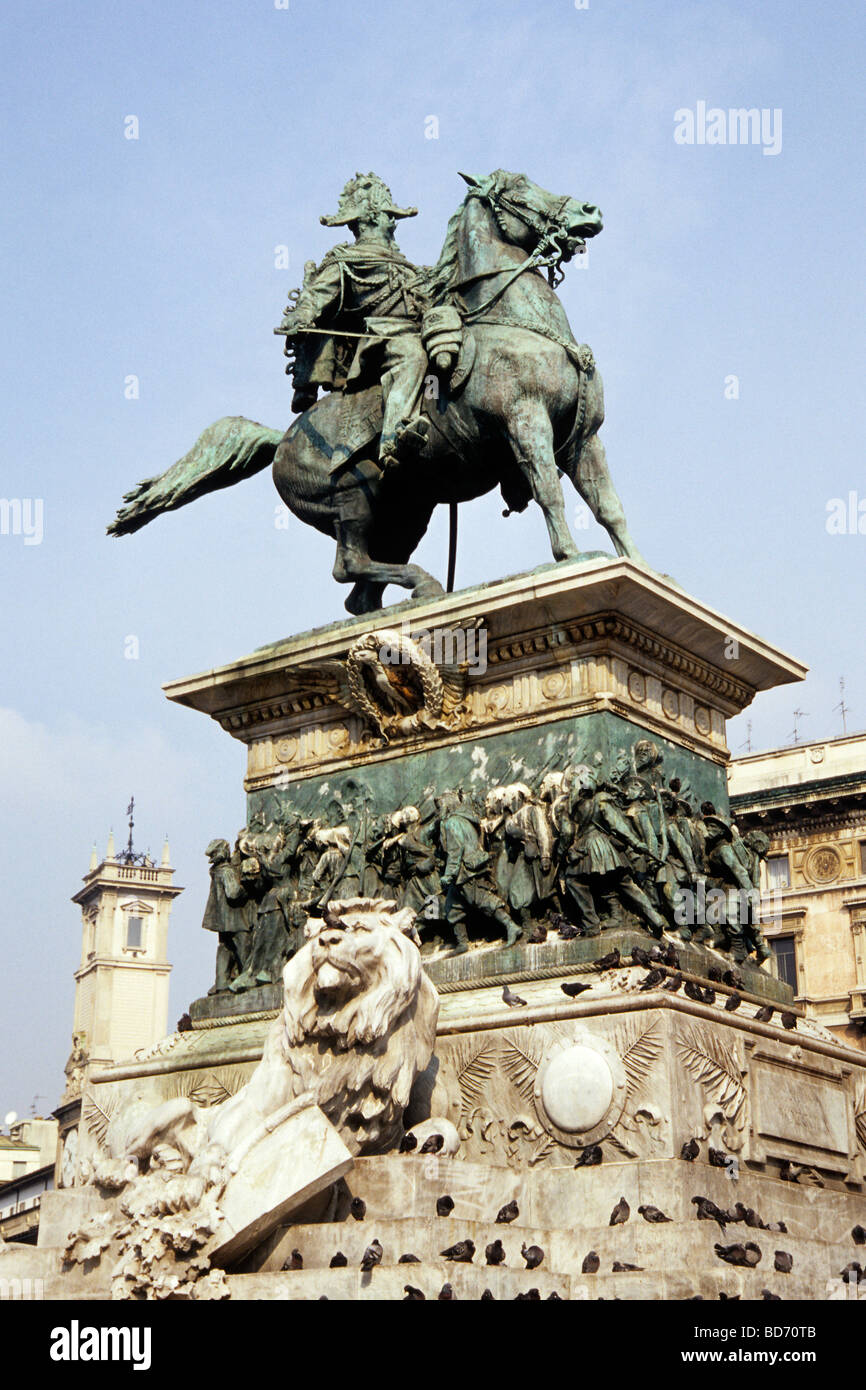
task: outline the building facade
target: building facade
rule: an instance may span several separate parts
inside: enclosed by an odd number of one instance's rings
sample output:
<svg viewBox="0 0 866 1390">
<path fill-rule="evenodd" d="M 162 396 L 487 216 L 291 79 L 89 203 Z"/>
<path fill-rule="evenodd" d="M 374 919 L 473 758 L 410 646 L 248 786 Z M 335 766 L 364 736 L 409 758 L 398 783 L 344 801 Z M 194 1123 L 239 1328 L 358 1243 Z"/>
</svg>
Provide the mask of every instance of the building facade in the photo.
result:
<svg viewBox="0 0 866 1390">
<path fill-rule="evenodd" d="M 866 1050 L 866 733 L 783 748 L 735 759 L 728 770 L 731 806 L 741 830 L 758 828 L 771 839 L 763 881 L 764 931 L 772 952 L 771 965 L 776 974 L 791 984 L 807 1011 L 849 1045 Z"/>
</svg>

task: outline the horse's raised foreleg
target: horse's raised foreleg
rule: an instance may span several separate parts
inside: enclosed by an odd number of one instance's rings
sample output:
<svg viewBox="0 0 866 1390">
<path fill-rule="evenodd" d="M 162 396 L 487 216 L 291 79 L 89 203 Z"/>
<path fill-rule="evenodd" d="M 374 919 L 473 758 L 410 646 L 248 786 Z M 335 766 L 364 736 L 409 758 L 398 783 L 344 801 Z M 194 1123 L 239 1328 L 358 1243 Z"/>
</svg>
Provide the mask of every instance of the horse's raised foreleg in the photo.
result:
<svg viewBox="0 0 866 1390">
<path fill-rule="evenodd" d="M 360 515 L 341 515 L 336 522 L 337 553 L 333 570 L 333 577 L 340 582 L 353 582 L 353 588 L 345 603 L 346 610 L 355 615 L 382 608 L 382 597 L 385 586 L 391 584 L 411 590 L 413 599 L 426 599 L 439 596 L 444 592 L 440 584 L 427 572 L 419 566 L 411 564 L 397 564 L 371 559 L 368 547 L 369 516 Z"/>
<path fill-rule="evenodd" d="M 526 478 L 534 499 L 542 509 L 549 534 L 553 554 L 556 561 L 577 558 L 580 552 L 569 530 L 558 470 L 554 458 L 552 425 L 548 413 L 541 401 L 522 401 L 507 418 L 506 427 L 516 462 Z"/>
<path fill-rule="evenodd" d="M 607 531 L 618 554 L 646 564 L 629 531 L 622 505 L 609 473 L 604 446 L 596 433 L 584 439 L 577 455 L 576 461 L 569 471 L 576 488 L 586 502 L 596 519 Z"/>
</svg>

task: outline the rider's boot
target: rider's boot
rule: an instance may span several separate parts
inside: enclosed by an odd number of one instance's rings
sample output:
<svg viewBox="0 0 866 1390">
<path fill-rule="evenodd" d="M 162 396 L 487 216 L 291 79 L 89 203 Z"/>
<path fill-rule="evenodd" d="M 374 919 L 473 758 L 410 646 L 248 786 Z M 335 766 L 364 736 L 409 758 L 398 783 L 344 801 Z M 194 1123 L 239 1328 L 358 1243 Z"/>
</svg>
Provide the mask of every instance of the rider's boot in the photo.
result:
<svg viewBox="0 0 866 1390">
<path fill-rule="evenodd" d="M 424 416 L 419 416 L 407 422 L 402 422 L 395 436 L 382 436 L 379 462 L 383 471 L 399 463 L 408 461 L 416 457 L 424 448 L 429 432 L 429 422 Z"/>
</svg>

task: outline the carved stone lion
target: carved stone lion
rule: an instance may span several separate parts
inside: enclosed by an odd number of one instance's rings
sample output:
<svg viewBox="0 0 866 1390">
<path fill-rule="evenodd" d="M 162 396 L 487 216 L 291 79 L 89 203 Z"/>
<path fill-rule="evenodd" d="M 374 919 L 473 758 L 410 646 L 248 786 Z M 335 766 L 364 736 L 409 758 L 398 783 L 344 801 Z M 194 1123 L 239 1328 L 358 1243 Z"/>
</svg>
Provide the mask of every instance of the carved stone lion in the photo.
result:
<svg viewBox="0 0 866 1390">
<path fill-rule="evenodd" d="M 96 1173 L 101 1186 L 125 1186 L 129 1161 L 203 1174 L 213 1181 L 227 1156 L 237 1153 L 251 1136 L 300 1099 L 320 1106 L 354 1154 L 379 1152 L 395 1145 L 402 1135 L 402 1118 L 416 1076 L 427 1068 L 435 1043 L 439 995 L 422 970 L 412 911 L 385 900 L 352 899 L 329 903 L 323 919 L 309 919 L 305 931 L 306 943 L 286 965 L 283 976 L 283 1006 L 268 1035 L 261 1062 L 243 1089 L 216 1109 L 204 1109 L 183 1096 L 146 1111 L 132 1105 L 112 1123 L 107 1142 L 114 1162 Z"/>
<path fill-rule="evenodd" d="M 281 1105 L 303 1092 L 309 1092 L 355 1154 L 383 1151 L 397 1142 L 402 1132 L 402 1117 L 416 1076 L 428 1066 L 435 1044 L 439 995 L 422 970 L 412 911 L 383 900 L 354 899 L 328 904 L 323 920 L 310 919 L 305 930 L 306 944 L 286 965 L 283 976 L 283 1008 L 271 1029 L 260 1065 L 246 1090 L 269 1097 L 279 1090 Z M 213 1129 L 222 1131 L 229 1107 L 242 1100 L 243 1093 L 222 1107 Z"/>
</svg>

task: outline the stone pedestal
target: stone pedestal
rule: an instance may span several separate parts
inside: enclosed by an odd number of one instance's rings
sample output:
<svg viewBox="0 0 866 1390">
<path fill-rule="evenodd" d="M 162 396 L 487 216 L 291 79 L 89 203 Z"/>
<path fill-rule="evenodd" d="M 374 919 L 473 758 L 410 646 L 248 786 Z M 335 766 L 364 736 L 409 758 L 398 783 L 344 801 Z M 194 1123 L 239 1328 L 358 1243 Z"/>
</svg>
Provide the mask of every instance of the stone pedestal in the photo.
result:
<svg viewBox="0 0 866 1390">
<path fill-rule="evenodd" d="M 406 1125 L 434 1116 L 454 1122 L 463 1141 L 455 1159 L 393 1154 L 359 1160 L 319 1212 L 247 1246 L 242 1267 L 228 1259 L 233 1298 L 394 1298 L 408 1282 L 433 1298 L 447 1279 L 459 1297 L 514 1297 L 530 1288 L 571 1298 L 762 1297 L 852 1297 L 839 1272 L 858 1255 L 851 1229 L 866 1222 L 866 1059 L 803 1017 L 788 988 L 751 961 L 734 987 L 718 979 L 732 962 L 706 946 L 674 942 L 680 955 L 650 986 L 632 951 L 652 944 L 643 931 L 626 929 L 565 941 L 552 932 L 538 945 L 477 941 L 465 956 L 427 944 L 424 967 L 441 993 L 436 1055 L 412 1094 Z M 522 780 L 537 786 L 543 773 L 600 756 L 608 765 L 639 738 L 651 738 L 663 755 L 665 773 L 727 813 L 725 720 L 746 707 L 758 691 L 804 677 L 803 666 L 633 562 L 618 560 L 554 566 L 421 605 L 404 605 L 279 642 L 233 664 L 165 687 L 169 698 L 210 715 L 247 746 L 247 809 L 270 818 L 285 804 L 314 817 L 331 797 L 377 816 L 450 787 L 482 796 L 491 785 Z M 205 996 L 192 1005 L 193 1031 L 168 1038 L 138 1060 L 92 1073 L 82 1107 L 82 1155 L 93 1151 L 117 1106 L 135 1096 L 154 1104 L 180 1094 L 215 1106 L 242 1087 L 256 1063 L 281 997 L 272 984 L 237 995 Z M 435 633 L 464 634 L 463 660 L 440 661 L 441 689 L 417 661 L 393 700 L 370 671 L 362 689 L 363 657 L 385 643 L 401 651 Z M 757 1268 L 732 1268 L 716 1248 L 754 1239 L 762 1252 Z M 454 1268 L 440 1251 L 470 1236 L 479 1248 L 472 1266 Z M 385 1247 L 381 1266 L 364 1275 L 357 1266 L 373 1234 Z M 527 1274 L 519 1254 L 522 1241 L 545 1248 L 543 1267 Z M 501 1236 L 507 1249 L 501 1269 L 483 1266 L 483 1246 Z M 376 1227 L 348 1220 L 352 1194 L 362 1196 Z M 698 1219 L 697 1195 L 723 1210 L 723 1224 Z M 514 1199 L 520 1210 L 513 1227 L 494 1224 L 498 1208 Z M 437 1218 L 434 1200 L 446 1192 L 456 1201 L 451 1218 Z M 629 1222 L 611 1229 L 610 1210 L 625 1196 Z M 302 1271 L 281 1270 L 292 1247 L 304 1255 Z M 669 1220 L 653 1223 L 638 1211 L 657 1207 Z M 778 1269 L 777 1251 L 793 1260 L 793 1271 Z M 338 1250 L 348 1258 L 346 1268 L 328 1267 Z M 398 1266 L 403 1253 L 415 1253 L 421 1264 Z M 583 1261 L 594 1250 L 600 1264 L 586 1272 Z M 202 844 L 218 829 L 202 826 Z"/>
</svg>

